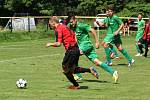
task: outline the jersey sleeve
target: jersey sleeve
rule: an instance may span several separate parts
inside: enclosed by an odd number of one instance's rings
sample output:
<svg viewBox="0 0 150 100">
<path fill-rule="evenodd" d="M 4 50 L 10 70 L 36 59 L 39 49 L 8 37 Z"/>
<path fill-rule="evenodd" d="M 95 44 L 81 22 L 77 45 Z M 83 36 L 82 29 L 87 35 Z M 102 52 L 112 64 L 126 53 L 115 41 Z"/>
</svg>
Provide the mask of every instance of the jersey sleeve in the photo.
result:
<svg viewBox="0 0 150 100">
<path fill-rule="evenodd" d="M 116 21 L 119 25 L 123 23 L 121 19 L 117 16 L 114 17 Z"/>
<path fill-rule="evenodd" d="M 91 30 L 91 26 L 87 24 L 83 23 L 80 23 L 79 28 L 86 31 L 90 31 Z"/>
<path fill-rule="evenodd" d="M 108 24 L 108 18 L 105 18 L 102 22 L 102 23 L 107 24 Z"/>
<path fill-rule="evenodd" d="M 143 28 L 145 25 L 145 21 L 143 19 L 142 24 Z"/>
</svg>

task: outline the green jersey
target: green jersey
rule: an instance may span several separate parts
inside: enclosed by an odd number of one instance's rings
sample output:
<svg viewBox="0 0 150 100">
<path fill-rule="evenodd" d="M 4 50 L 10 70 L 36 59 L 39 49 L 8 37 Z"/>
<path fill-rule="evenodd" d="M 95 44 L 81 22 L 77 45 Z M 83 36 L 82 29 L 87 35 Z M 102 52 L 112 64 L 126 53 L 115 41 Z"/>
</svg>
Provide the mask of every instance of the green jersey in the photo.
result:
<svg viewBox="0 0 150 100">
<path fill-rule="evenodd" d="M 114 15 L 112 17 L 108 17 L 104 19 L 103 23 L 104 23 L 108 26 L 107 29 L 107 35 L 113 35 L 114 32 L 118 30 L 119 26 L 123 23 L 122 21 L 118 16 Z"/>
<path fill-rule="evenodd" d="M 145 21 L 143 19 L 140 21 L 138 21 L 138 29 L 137 33 L 140 32 L 142 32 L 143 34 L 144 28 L 143 28 L 145 25 Z"/>
<path fill-rule="evenodd" d="M 136 41 L 139 41 L 140 38 L 142 38 L 144 30 L 143 26 L 144 27 L 145 26 L 145 22 L 142 18 L 142 20 L 138 21 L 138 30 L 136 36 Z"/>
<path fill-rule="evenodd" d="M 77 22 L 77 24 L 75 28 L 71 27 L 71 26 L 70 22 L 68 25 L 76 34 L 78 45 L 79 47 L 84 53 L 88 51 L 87 50 L 88 48 L 86 47 L 91 47 L 92 46 L 93 47 L 92 43 L 90 39 L 89 32 L 91 28 L 92 27 L 86 24 L 81 22 Z"/>
</svg>

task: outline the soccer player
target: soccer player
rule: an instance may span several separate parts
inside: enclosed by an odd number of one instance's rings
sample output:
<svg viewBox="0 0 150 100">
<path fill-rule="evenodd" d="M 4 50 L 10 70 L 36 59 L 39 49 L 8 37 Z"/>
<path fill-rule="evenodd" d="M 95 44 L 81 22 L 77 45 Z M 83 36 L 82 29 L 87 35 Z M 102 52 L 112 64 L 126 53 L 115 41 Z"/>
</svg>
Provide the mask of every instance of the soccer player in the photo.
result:
<svg viewBox="0 0 150 100">
<path fill-rule="evenodd" d="M 138 44 L 140 39 L 142 38 L 144 30 L 145 24 L 145 22 L 142 18 L 142 13 L 139 13 L 138 16 L 138 29 L 136 33 L 136 46 L 137 54 L 134 56 L 142 56 L 142 55 L 139 48 Z"/>
<path fill-rule="evenodd" d="M 122 46 L 122 40 L 121 42 L 120 32 L 124 25 L 122 21 L 118 16 L 114 15 L 113 10 L 112 8 L 109 8 L 107 9 L 108 13 L 108 17 L 104 19 L 104 21 L 99 23 L 100 26 L 104 26 L 107 27 L 107 33 L 103 41 L 104 42 L 104 46 L 103 44 L 105 50 L 107 62 L 108 65 L 112 63 L 110 58 L 109 45 L 111 43 L 115 44 L 115 45 L 120 52 L 125 56 L 128 61 L 128 66 L 131 66 L 134 62 L 134 61 L 128 53 Z"/>
<path fill-rule="evenodd" d="M 119 55 L 116 50 L 110 42 L 109 44 L 109 48 L 110 52 L 109 50 L 110 54 L 110 58 L 113 58 L 115 55 L 115 57 L 118 61 L 120 59 Z M 109 13 L 110 12 L 106 11 L 106 16 L 109 17 Z M 102 45 L 103 47 L 105 42 L 103 41 L 102 41 L 101 45 L 102 43 Z M 100 25 L 98 21 L 96 23 L 100 26 Z M 109 63 L 110 67 L 112 64 L 113 63 Z M 101 27 L 105 27 L 103 26 L 101 26 Z"/>
<path fill-rule="evenodd" d="M 79 67 L 77 66 L 80 54 L 80 53 L 75 37 L 75 33 L 72 31 L 66 26 L 62 24 L 60 24 L 57 18 L 58 17 L 51 17 L 49 21 L 50 26 L 54 31 L 55 29 L 56 42 L 52 43 L 47 43 L 46 46 L 47 47 L 51 46 L 56 47 L 62 46 L 60 45 L 63 44 L 66 50 L 66 51 L 62 64 L 63 69 L 64 73 L 63 71 L 64 74 L 67 78 L 73 85 L 72 85 L 67 88 L 72 89 L 79 89 L 80 87 L 78 83 L 76 81 L 73 76 L 74 73 L 86 73 L 84 72 L 92 73 L 97 79 L 99 76 L 99 75 L 95 69 L 94 67 L 86 68 Z"/>
<path fill-rule="evenodd" d="M 98 39 L 96 35 L 96 31 L 88 25 L 84 23 L 78 22 L 77 21 L 75 17 L 76 16 L 72 16 L 70 20 L 70 23 L 68 25 L 69 28 L 73 30 L 76 34 L 76 36 L 78 44 L 80 50 L 80 54 L 82 54 L 86 55 L 88 59 L 94 63 L 95 65 L 99 66 L 109 73 L 110 74 L 112 75 L 115 82 L 116 83 L 118 79 L 118 75 L 117 71 L 116 71 L 106 64 L 102 62 L 98 59 L 98 56 L 92 43 L 90 40 L 89 33 L 90 31 L 93 35 L 95 40 L 95 44 L 96 48 L 99 48 L 99 43 Z"/>
<path fill-rule="evenodd" d="M 150 17 L 148 21 L 148 22 L 145 26 L 143 36 L 139 41 L 138 45 L 140 50 L 141 55 L 143 53 L 144 53 L 143 49 L 141 48 L 144 48 L 145 45 L 145 52 L 144 57 L 147 57 L 148 49 L 148 48 L 150 44 Z M 144 45 L 144 46 L 143 47 L 143 45 Z"/>
<path fill-rule="evenodd" d="M 71 13 L 68 13 L 68 17 L 61 22 L 62 24 L 67 25 L 69 22 L 71 18 Z M 82 79 L 82 74 L 81 73 L 77 73 L 73 75 L 75 80 L 82 80 L 83 78 Z M 59 23 L 60 23 L 60 22 L 59 21 Z M 78 65 L 78 64 L 77 63 L 77 65 Z"/>
</svg>

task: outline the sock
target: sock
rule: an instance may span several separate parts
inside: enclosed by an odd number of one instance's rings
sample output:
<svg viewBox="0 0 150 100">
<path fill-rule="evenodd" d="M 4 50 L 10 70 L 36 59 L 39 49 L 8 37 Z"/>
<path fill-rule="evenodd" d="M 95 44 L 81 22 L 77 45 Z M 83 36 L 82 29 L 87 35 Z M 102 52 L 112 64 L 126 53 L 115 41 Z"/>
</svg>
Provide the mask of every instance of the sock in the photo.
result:
<svg viewBox="0 0 150 100">
<path fill-rule="evenodd" d="M 76 67 L 74 71 L 74 72 L 77 76 L 77 74 L 80 75 L 78 74 L 83 73 L 87 72 L 91 73 L 90 69 L 88 68 Z M 81 77 L 82 77 L 82 76 L 81 75 Z"/>
<path fill-rule="evenodd" d="M 106 58 L 108 62 L 111 62 L 110 54 L 110 50 L 107 46 L 107 48 L 105 48 Z"/>
<path fill-rule="evenodd" d="M 82 74 L 80 73 L 76 73 L 76 77 L 77 76 L 80 78 L 82 78 Z"/>
<path fill-rule="evenodd" d="M 139 49 L 141 54 L 144 53 L 143 50 L 143 45 L 141 44 L 137 45 L 139 46 Z"/>
<path fill-rule="evenodd" d="M 136 44 L 136 49 L 139 54 L 140 52 L 140 50 L 138 44 Z"/>
<path fill-rule="evenodd" d="M 114 71 L 112 68 L 113 67 L 111 67 L 106 64 L 102 62 L 100 65 L 100 67 L 104 69 L 106 71 L 112 75 L 113 75 Z"/>
<path fill-rule="evenodd" d="M 111 52 L 114 52 L 116 57 L 119 57 L 119 55 L 116 50 L 115 48 L 110 49 L 113 51 Z"/>
<path fill-rule="evenodd" d="M 125 49 L 123 49 L 120 51 L 128 60 L 128 61 L 132 60 L 131 56 L 129 55 Z"/>
<path fill-rule="evenodd" d="M 67 78 L 73 85 L 77 87 L 78 86 L 80 85 L 76 82 L 76 81 L 73 76 L 73 74 L 68 72 L 69 73 L 64 73 Z"/>
</svg>

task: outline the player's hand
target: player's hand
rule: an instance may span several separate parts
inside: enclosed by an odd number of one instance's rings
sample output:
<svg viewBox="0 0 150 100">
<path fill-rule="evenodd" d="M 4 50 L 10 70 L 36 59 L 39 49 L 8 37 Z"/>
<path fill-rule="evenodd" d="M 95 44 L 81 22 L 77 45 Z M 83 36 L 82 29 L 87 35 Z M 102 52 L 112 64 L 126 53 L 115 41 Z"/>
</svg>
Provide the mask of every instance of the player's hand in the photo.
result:
<svg viewBox="0 0 150 100">
<path fill-rule="evenodd" d="M 115 33 L 114 31 L 114 36 L 118 35 L 119 33 L 117 30 Z"/>
<path fill-rule="evenodd" d="M 95 44 L 96 49 L 100 48 L 99 47 L 99 43 L 98 40 Z"/>
<path fill-rule="evenodd" d="M 51 46 L 51 43 L 48 43 L 44 46 L 47 47 Z"/>
</svg>

